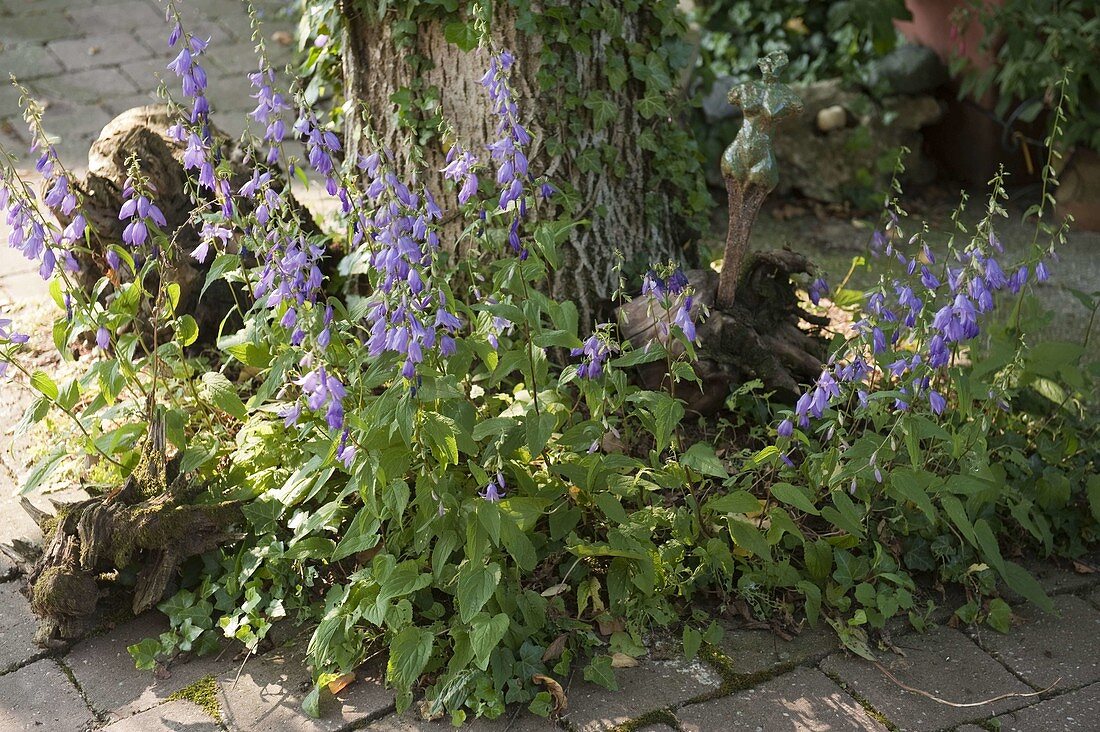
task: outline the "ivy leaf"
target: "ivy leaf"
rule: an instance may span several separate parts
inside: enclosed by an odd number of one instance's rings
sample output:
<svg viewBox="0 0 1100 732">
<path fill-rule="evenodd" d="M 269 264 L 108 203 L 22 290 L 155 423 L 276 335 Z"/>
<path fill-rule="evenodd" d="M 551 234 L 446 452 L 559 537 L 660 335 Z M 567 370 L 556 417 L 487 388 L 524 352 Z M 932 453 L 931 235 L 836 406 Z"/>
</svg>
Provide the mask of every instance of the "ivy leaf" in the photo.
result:
<svg viewBox="0 0 1100 732">
<path fill-rule="evenodd" d="M 156 639 L 147 638 L 138 643 L 127 647 L 128 652 L 134 660 L 136 668 L 140 670 L 151 670 L 156 666 L 157 658 L 161 648 L 160 644 Z"/>
<path fill-rule="evenodd" d="M 208 372 L 203 375 L 200 390 L 200 396 L 228 414 L 243 422 L 247 419 L 247 409 L 234 387 L 224 375 L 219 372 Z"/>
<path fill-rule="evenodd" d="M 618 685 L 614 673 L 612 665 L 612 657 L 609 655 L 596 655 L 585 668 L 583 674 L 584 679 L 591 682 L 613 691 L 618 690 Z"/>
<path fill-rule="evenodd" d="M 444 31 L 445 40 L 454 45 L 464 52 L 469 52 L 478 46 L 479 42 L 478 34 L 472 24 L 461 21 L 455 21 L 446 24 Z"/>
<path fill-rule="evenodd" d="M 477 665 L 483 670 L 487 669 L 490 655 L 503 639 L 510 626 L 510 620 L 507 614 L 503 612 L 491 617 L 485 611 L 475 615 L 471 620 L 470 641 Z"/>
<path fill-rule="evenodd" d="M 457 580 L 458 584 L 457 601 L 461 623 L 469 623 L 473 617 L 478 614 L 492 595 L 501 578 L 501 570 L 498 564 L 494 563 L 487 566 L 481 566 L 458 573 Z"/>
</svg>

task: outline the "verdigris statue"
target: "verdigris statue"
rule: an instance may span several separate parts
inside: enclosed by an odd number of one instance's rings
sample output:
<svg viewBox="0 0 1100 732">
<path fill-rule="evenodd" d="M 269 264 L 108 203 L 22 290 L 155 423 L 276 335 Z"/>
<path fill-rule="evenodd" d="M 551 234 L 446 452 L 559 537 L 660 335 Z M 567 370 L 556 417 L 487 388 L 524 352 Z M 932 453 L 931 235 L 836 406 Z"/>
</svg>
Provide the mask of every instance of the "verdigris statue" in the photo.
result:
<svg viewBox="0 0 1100 732">
<path fill-rule="evenodd" d="M 726 149 L 720 164 L 727 188 L 729 205 L 729 226 L 722 269 L 716 299 L 716 307 L 726 309 L 732 306 L 741 275 L 752 227 L 764 199 L 777 186 L 779 174 L 771 138 L 773 130 L 784 120 L 802 113 L 802 100 L 790 87 L 780 81 L 779 76 L 788 63 L 784 52 L 774 52 L 759 61 L 763 80 L 743 82 L 729 91 L 729 103 L 740 106 L 743 112 L 743 123 L 733 143 Z"/>
</svg>

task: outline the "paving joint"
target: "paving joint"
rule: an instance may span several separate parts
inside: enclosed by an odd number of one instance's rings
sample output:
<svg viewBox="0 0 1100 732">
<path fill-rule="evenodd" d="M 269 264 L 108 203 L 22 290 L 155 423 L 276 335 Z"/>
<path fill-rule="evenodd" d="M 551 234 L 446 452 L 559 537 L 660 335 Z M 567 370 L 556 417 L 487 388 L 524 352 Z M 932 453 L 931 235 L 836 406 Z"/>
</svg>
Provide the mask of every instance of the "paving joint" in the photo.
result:
<svg viewBox="0 0 1100 732">
<path fill-rule="evenodd" d="M 90 698 L 79 682 L 71 668 L 64 661 L 61 656 L 52 658 L 75 689 L 93 716 L 96 724 L 105 724 L 109 722 L 109 716 L 107 712 L 102 712 L 93 705 Z"/>
<path fill-rule="evenodd" d="M 838 674 L 822 669 L 819 662 L 812 666 L 823 674 L 861 707 L 870 717 L 884 726 L 891 732 L 899 732 L 899 727 L 880 711 L 865 697 L 852 689 L 848 683 Z"/>
</svg>

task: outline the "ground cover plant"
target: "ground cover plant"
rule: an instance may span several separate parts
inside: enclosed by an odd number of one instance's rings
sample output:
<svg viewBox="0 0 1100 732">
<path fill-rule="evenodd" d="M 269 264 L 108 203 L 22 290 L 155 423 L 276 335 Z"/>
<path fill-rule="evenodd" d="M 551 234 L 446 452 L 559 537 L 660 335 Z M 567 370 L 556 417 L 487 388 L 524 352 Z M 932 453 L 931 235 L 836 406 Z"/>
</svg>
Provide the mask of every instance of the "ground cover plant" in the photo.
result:
<svg viewBox="0 0 1100 732">
<path fill-rule="evenodd" d="M 679 395 L 695 387 L 696 296 L 676 263 L 655 263 L 639 282 L 622 281 L 619 298 L 638 290 L 662 328 L 647 348 L 632 348 L 618 323 L 583 323 L 575 304 L 543 294 L 565 236 L 584 222 L 556 215 L 556 183 L 529 163 L 532 142 L 512 88 L 515 58 L 482 41 L 484 102 L 494 114 L 496 139 L 486 150 L 449 140 L 446 200 L 433 196 L 420 178 L 397 175 L 392 149 L 345 155 L 342 140 L 297 90 L 279 89 L 261 50 L 252 82 L 258 104 L 242 142 L 255 173 L 238 187 L 210 129 L 202 41 L 171 14 L 167 42 L 180 52 L 169 68 L 180 84 L 170 95 L 202 243 L 180 252 L 139 159 L 130 160 L 120 239 L 98 255 L 79 192 L 42 133 L 40 107 L 23 99 L 45 188 L 39 197 L 4 156 L 0 205 L 13 229 L 8 243 L 39 264 L 58 306 L 53 342 L 79 373 L 66 381 L 22 364 L 20 324 L 0 319 L 0 355 L 38 394 L 20 428 L 55 418 L 60 437 L 23 486 L 33 491 L 64 465 L 91 461 L 90 487 L 107 503 L 128 476 L 146 493 L 166 490 L 175 472 L 188 480 L 188 505 L 226 508 L 234 539 L 182 562 L 162 603 L 172 630 L 129 649 L 143 669 L 181 653 L 207 653 L 228 637 L 258 652 L 278 620 L 309 624 L 314 687 L 304 705 L 314 715 L 350 672 L 381 656 L 402 710 L 421 694 L 427 716 L 498 717 L 511 702 L 548 716 L 561 704 L 559 680 L 575 668 L 590 681 L 615 689 L 615 670 L 644 655 L 650 630 L 673 628 L 691 657 L 720 633 L 709 609 L 740 605 L 777 623 L 828 622 L 854 652 L 866 654 L 888 619 L 901 615 L 922 627 L 941 583 L 967 590 L 958 618 L 1009 630 L 1003 586 L 1046 608 L 1050 603 L 1017 560 L 1025 550 L 1074 556 L 1095 540 L 1100 509 L 1095 420 L 1087 410 L 1096 370 L 1081 363 L 1083 345 L 1031 341 L 1043 318 L 1028 291 L 1051 276 L 1063 228 L 1048 223 L 1050 190 L 1029 214 L 1037 219 L 1034 246 L 1023 262 L 1004 262 L 996 225 L 1006 213 L 1002 177 L 991 180 L 984 219 L 969 229 L 958 214 L 942 234 L 908 221 L 895 189 L 870 244 L 875 254 L 901 262 L 904 274 L 862 294 L 838 284 L 830 298 L 853 314 L 851 328 L 839 326 L 820 378 L 791 406 L 747 382 L 730 395 L 723 418 L 707 421 L 688 414 Z M 184 257 L 211 262 L 206 281 L 236 284 L 239 325 L 201 334 L 193 316 L 180 312 L 172 264 Z M 153 552 L 138 541 L 110 557 L 75 556 L 64 572 L 120 593 L 133 592 Z M 287 196 L 290 178 L 308 167 L 340 205 L 334 233 L 311 232 Z M 654 390 L 634 384 L 635 368 L 665 363 L 667 379 Z M 74 273 L 95 264 L 107 272 L 88 292 L 75 284 Z M 808 297 L 826 297 L 824 282 L 813 281 Z M 305 159 L 294 159 L 288 142 L 303 142 Z M 46 521 L 60 532 L 68 517 Z"/>
</svg>

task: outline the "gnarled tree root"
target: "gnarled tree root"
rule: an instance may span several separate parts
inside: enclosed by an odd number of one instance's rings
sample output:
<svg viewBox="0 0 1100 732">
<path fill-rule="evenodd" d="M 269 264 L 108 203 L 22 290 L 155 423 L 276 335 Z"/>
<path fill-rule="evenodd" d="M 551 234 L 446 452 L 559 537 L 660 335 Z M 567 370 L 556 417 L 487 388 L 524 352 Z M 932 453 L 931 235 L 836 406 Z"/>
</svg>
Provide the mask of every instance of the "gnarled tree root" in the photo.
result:
<svg viewBox="0 0 1100 732">
<path fill-rule="evenodd" d="M 784 249 L 750 254 L 743 263 L 734 303 L 725 309 L 714 309 L 719 275 L 709 270 L 692 270 L 686 273 L 696 295 L 692 313 L 698 315 L 704 307 L 711 310 L 709 317 L 699 326 L 696 372 L 703 383 L 701 390 L 697 385 L 683 382 L 677 386 L 677 396 L 685 401 L 689 410 L 707 416 L 721 408 L 732 385 L 758 379 L 768 388 L 790 399 L 799 394 L 799 385 L 817 379 L 826 355 L 825 340 L 818 332 L 829 323 L 827 319 L 808 312 L 800 305 L 791 276 L 812 271 L 812 263 L 799 253 Z M 658 323 L 666 317 L 660 305 L 647 295 L 635 299 L 619 310 L 619 317 L 624 333 L 636 349 L 652 341 L 666 343 Z M 655 361 L 640 368 L 639 381 L 649 389 L 667 388 L 667 365 Z M 681 354 L 684 348 L 673 340 L 671 347 L 675 356 Z"/>
<path fill-rule="evenodd" d="M 164 463 L 163 427 L 155 421 L 137 467 L 116 491 L 75 503 L 56 505 L 57 513 L 49 516 L 24 501 L 24 507 L 39 524 L 46 538 L 45 547 L 26 577 L 26 593 L 39 620 L 36 642 L 46 648 L 61 647 L 91 630 L 99 600 L 114 589 L 119 589 L 118 576 L 136 571 L 131 607 L 135 615 L 159 603 L 183 560 L 211 550 L 222 543 L 238 538 L 231 528 L 242 519 L 237 502 L 192 503 L 202 489 L 179 472 L 178 457 Z"/>
</svg>

